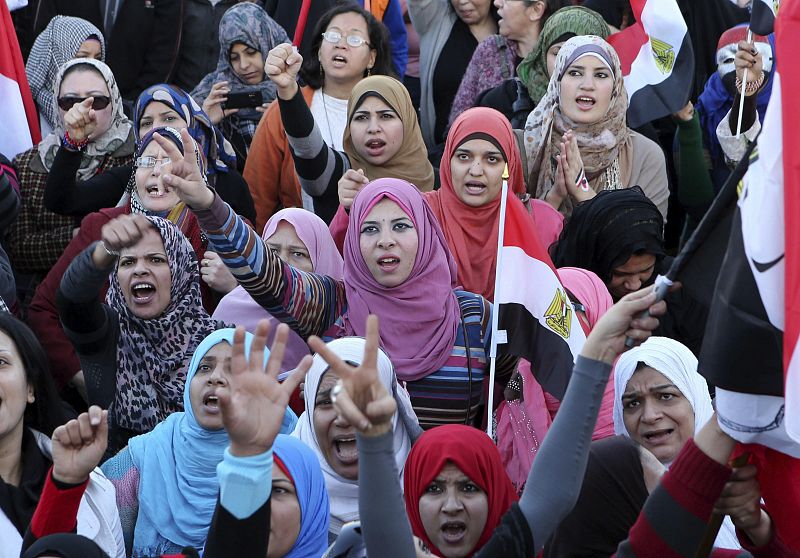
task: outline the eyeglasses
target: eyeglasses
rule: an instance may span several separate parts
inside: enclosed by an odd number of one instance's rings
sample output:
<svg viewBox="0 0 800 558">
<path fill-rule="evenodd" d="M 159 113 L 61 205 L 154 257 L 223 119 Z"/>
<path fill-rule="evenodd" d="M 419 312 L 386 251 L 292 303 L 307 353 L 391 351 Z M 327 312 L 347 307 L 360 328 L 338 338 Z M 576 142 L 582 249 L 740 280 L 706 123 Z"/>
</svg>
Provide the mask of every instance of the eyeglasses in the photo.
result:
<svg viewBox="0 0 800 558">
<path fill-rule="evenodd" d="M 135 166 L 138 168 L 154 168 L 159 161 L 163 168 L 163 166 L 171 163 L 171 157 L 164 157 L 160 159 L 150 156 L 144 156 L 138 157 L 135 161 Z"/>
<path fill-rule="evenodd" d="M 367 40 L 358 35 L 346 35 L 345 40 L 348 45 L 355 48 L 364 45 L 371 46 Z M 337 31 L 330 30 L 323 33 L 322 34 L 323 39 L 332 44 L 339 44 L 344 36 L 341 33 Z"/>
<path fill-rule="evenodd" d="M 68 111 L 77 103 L 81 103 L 90 97 L 83 97 L 66 96 L 58 98 L 58 105 L 63 111 Z M 92 109 L 97 110 L 105 109 L 111 102 L 111 97 L 99 95 L 97 96 L 90 96 L 93 98 Z"/>
</svg>

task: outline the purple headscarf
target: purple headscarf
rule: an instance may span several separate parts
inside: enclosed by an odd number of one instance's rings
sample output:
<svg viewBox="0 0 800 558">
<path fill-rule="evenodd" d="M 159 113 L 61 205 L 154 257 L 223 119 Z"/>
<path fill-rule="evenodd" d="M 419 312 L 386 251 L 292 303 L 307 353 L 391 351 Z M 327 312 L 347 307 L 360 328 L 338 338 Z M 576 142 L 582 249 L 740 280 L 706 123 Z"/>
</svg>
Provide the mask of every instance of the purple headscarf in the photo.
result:
<svg viewBox="0 0 800 558">
<path fill-rule="evenodd" d="M 441 368 L 450 356 L 460 320 L 460 310 L 453 288 L 457 281 L 457 268 L 441 229 L 429 206 L 415 186 L 401 179 L 381 178 L 370 183 L 359 192 L 352 205 L 344 250 L 345 284 L 348 306 L 345 322 L 346 335 L 365 336 L 367 316 L 371 313 L 380 316 L 381 346 L 385 349 L 394 365 L 399 379 L 407 381 L 417 380 Z M 388 198 L 397 203 L 410 217 L 418 233 L 418 249 L 416 259 L 409 277 L 400 285 L 393 287 L 382 286 L 373 277 L 361 253 L 360 246 L 360 228 L 370 210 L 384 198 Z"/>
<path fill-rule="evenodd" d="M 275 233 L 279 224 L 284 221 L 293 226 L 297 235 L 309 251 L 314 273 L 329 276 L 337 280 L 343 280 L 343 262 L 326 224 L 316 215 L 304 209 L 296 208 L 288 208 L 275 213 L 266 223 L 262 237 L 265 242 Z M 273 326 L 268 341 L 270 345 L 275 334 L 275 329 L 280 322 L 269 313 L 250 296 L 243 287 L 238 286 L 221 300 L 213 315 L 216 319 L 242 326 L 252 333 L 261 319 L 268 319 Z M 295 369 L 304 355 L 310 354 L 307 344 L 296 332 L 290 331 L 282 367 L 282 371 Z"/>
</svg>

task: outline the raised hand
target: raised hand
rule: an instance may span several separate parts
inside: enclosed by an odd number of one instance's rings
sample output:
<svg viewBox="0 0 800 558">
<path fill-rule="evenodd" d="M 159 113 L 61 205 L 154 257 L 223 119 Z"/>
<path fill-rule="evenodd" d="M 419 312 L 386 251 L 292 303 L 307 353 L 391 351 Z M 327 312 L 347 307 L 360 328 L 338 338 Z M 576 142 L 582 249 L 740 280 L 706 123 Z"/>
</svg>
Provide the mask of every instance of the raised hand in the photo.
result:
<svg viewBox="0 0 800 558">
<path fill-rule="evenodd" d="M 266 60 L 264 69 L 267 76 L 276 84 L 278 97 L 285 100 L 289 100 L 294 97 L 298 89 L 297 78 L 303 59 L 299 52 L 289 43 L 283 43 L 275 47 L 269 52 Z"/>
<path fill-rule="evenodd" d="M 95 111 L 92 107 L 94 101 L 93 97 L 89 97 L 80 103 L 74 104 L 64 116 L 65 127 L 71 140 L 75 142 L 81 142 L 89 138 L 94 131 L 97 125 L 97 117 Z"/>
<path fill-rule="evenodd" d="M 569 130 L 563 135 L 561 146 L 561 152 L 558 157 L 559 161 L 559 169 L 562 174 L 561 178 L 571 198 L 577 203 L 593 198 L 596 194 L 590 186 L 586 177 L 576 137 L 573 131 Z"/>
<path fill-rule="evenodd" d="M 675 113 L 673 113 L 673 117 L 680 121 L 687 122 L 692 121 L 694 114 L 694 107 L 691 101 L 688 101 L 686 105 L 679 111 Z"/>
<path fill-rule="evenodd" d="M 230 292 L 238 286 L 238 282 L 216 252 L 206 250 L 201 261 L 201 279 L 210 287 L 219 293 L 226 294 Z"/>
<path fill-rule="evenodd" d="M 338 182 L 338 191 L 340 204 L 347 210 L 351 207 L 356 195 L 369 181 L 362 169 L 355 170 L 349 168 Z"/>
<path fill-rule="evenodd" d="M 239 111 L 239 108 L 229 109 L 223 109 L 222 105 L 227 101 L 227 96 L 230 92 L 230 88 L 227 81 L 217 82 L 213 85 L 209 94 L 204 101 L 202 107 L 204 112 L 208 115 L 211 122 L 215 125 L 219 124 L 224 118 Z"/>
<path fill-rule="evenodd" d="M 171 161 L 169 171 L 163 170 L 162 180 L 175 190 L 180 199 L 193 209 L 208 209 L 214 201 L 214 193 L 209 187 L 197 160 L 197 155 L 199 148 L 187 129 L 182 129 L 180 133 L 184 149 L 183 155 L 174 143 L 157 133 L 154 134 L 154 139 L 164 150 Z"/>
<path fill-rule="evenodd" d="M 626 338 L 632 338 L 637 346 L 650 337 L 658 325 L 658 320 L 656 316 L 663 314 L 666 310 L 666 304 L 663 300 L 658 302 L 655 292 L 655 285 L 627 295 L 614 304 L 601 318 L 593 328 L 581 351 L 582 356 L 612 364 L 618 355 L 626 350 Z M 643 318 L 637 317 L 645 310 L 649 310 L 650 316 Z"/>
<path fill-rule="evenodd" d="M 753 44 L 743 40 L 738 43 L 738 49 L 734 59 L 737 79 L 743 80 L 744 69 L 747 69 L 748 73 L 747 79 L 749 83 L 759 79 L 763 70 L 763 57 Z M 745 92 L 746 97 L 756 94 L 757 89 L 749 93 Z"/>
<path fill-rule="evenodd" d="M 379 436 L 392 428 L 391 421 L 397 407 L 396 401 L 379 379 L 377 367 L 377 360 L 379 341 L 379 322 L 377 316 L 371 315 L 367 318 L 364 355 L 361 366 L 355 367 L 343 361 L 318 337 L 312 336 L 308 341 L 309 346 L 327 362 L 331 369 L 340 379 L 341 386 L 333 402 L 338 414 L 359 430 L 365 436 Z"/>
<path fill-rule="evenodd" d="M 87 480 L 92 470 L 98 465 L 106 450 L 108 438 L 108 412 L 97 406 L 91 406 L 87 412 L 59 427 L 53 432 L 52 441 L 53 477 L 60 482 L 68 484 L 80 484 Z"/>
<path fill-rule="evenodd" d="M 121 215 L 105 224 L 101 230 L 101 242 L 96 245 L 92 254 L 94 265 L 100 269 L 108 267 L 112 264 L 118 255 L 120 250 L 134 246 L 153 225 L 144 215 L 138 214 Z"/>
<path fill-rule="evenodd" d="M 262 320 L 257 326 L 248 359 L 244 352 L 245 329 L 241 327 L 237 328 L 234 338 L 228 389 L 218 394 L 224 425 L 231 442 L 230 451 L 235 456 L 249 456 L 261 454 L 271 448 L 282 424 L 290 396 L 304 378 L 312 363 L 311 356 L 304 357 L 295 371 L 286 378 L 282 384 L 278 379 L 285 351 L 289 328 L 284 323 L 278 327 L 266 367 L 263 366 L 264 349 L 271 326 L 267 320 Z"/>
</svg>

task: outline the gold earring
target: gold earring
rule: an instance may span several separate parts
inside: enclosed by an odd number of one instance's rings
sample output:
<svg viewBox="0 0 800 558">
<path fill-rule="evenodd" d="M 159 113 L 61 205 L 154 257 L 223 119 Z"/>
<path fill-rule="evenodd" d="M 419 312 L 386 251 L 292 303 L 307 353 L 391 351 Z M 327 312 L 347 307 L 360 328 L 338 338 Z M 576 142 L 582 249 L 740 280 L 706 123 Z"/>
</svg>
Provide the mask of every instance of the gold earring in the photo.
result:
<svg viewBox="0 0 800 558">
<path fill-rule="evenodd" d="M 371 67 L 367 67 L 369 68 L 366 70 L 368 70 L 367 77 L 370 77 L 371 75 Z"/>
</svg>

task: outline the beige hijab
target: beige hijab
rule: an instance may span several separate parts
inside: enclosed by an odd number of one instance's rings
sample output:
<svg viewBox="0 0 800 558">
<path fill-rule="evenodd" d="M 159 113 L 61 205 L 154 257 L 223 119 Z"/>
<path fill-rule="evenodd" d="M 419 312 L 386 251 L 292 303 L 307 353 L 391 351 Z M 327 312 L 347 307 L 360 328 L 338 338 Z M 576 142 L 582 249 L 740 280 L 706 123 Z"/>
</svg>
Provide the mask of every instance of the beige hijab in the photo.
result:
<svg viewBox="0 0 800 558">
<path fill-rule="evenodd" d="M 559 52 L 546 94 L 532 113 L 528 116 L 524 136 L 529 166 L 529 186 L 531 194 L 542 200 L 554 185 L 557 165 L 556 155 L 560 153 L 561 136 L 568 130 L 573 130 L 576 136 L 587 178 L 595 191 L 624 188 L 629 183 L 632 172 L 632 141 L 626 122 L 628 100 L 619 59 L 613 47 L 597 36 L 575 36 L 565 43 Z M 560 107 L 560 82 L 567 68 L 576 60 L 587 54 L 602 56 L 613 69 L 614 81 L 611 102 L 605 116 L 597 122 L 587 125 L 576 124 L 563 114 Z M 572 208 L 571 200 L 566 199 L 561 212 L 570 213 Z"/>
<path fill-rule="evenodd" d="M 414 185 L 421 191 L 432 191 L 434 186 L 434 170 L 427 158 L 427 153 L 416 114 L 408 92 L 403 84 L 395 79 L 387 76 L 371 76 L 360 81 L 353 89 L 348 102 L 348 118 L 343 137 L 343 147 L 350 160 L 352 168 L 361 168 L 371 181 L 381 178 L 396 178 L 404 180 Z M 362 158 L 354 148 L 350 130 L 350 124 L 353 114 L 368 96 L 378 96 L 398 113 L 404 127 L 404 135 L 402 144 L 398 152 L 392 159 L 382 166 L 374 166 Z"/>
</svg>

